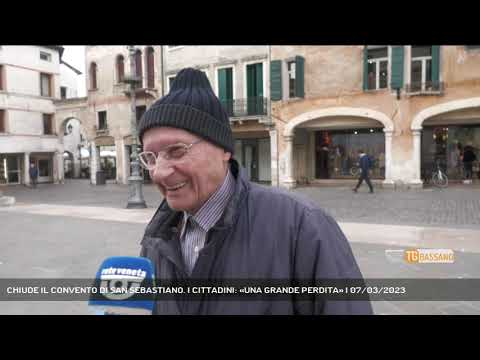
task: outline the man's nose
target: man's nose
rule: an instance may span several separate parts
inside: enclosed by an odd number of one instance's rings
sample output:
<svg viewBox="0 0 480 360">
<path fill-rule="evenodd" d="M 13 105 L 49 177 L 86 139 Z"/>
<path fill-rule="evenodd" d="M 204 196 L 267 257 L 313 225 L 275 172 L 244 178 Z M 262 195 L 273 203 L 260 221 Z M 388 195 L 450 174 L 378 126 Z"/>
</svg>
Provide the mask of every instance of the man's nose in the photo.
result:
<svg viewBox="0 0 480 360">
<path fill-rule="evenodd" d="M 154 181 L 157 180 L 162 180 L 167 177 L 174 173 L 174 169 L 172 165 L 167 160 L 160 158 L 158 159 L 157 160 L 156 165 L 154 169 L 150 171 L 152 180 Z"/>
</svg>

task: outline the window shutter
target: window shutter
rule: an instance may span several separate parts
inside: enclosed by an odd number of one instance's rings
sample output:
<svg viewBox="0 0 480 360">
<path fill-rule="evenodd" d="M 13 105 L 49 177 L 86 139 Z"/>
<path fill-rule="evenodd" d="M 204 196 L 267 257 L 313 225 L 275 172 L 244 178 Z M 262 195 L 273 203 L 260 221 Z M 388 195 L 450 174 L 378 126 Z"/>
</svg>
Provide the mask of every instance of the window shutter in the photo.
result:
<svg viewBox="0 0 480 360">
<path fill-rule="evenodd" d="M 282 60 L 275 60 L 271 61 L 270 68 L 270 83 L 271 87 L 270 92 L 272 102 L 273 101 L 277 101 L 282 100 Z"/>
<path fill-rule="evenodd" d="M 263 63 L 259 63 L 257 64 L 256 65 L 256 75 L 255 73 L 256 79 L 256 96 L 259 97 L 263 97 Z"/>
<path fill-rule="evenodd" d="M 297 97 L 304 98 L 304 62 L 305 62 L 304 58 L 300 56 L 296 56 L 295 60 L 296 64 L 295 75 L 295 96 Z"/>
<path fill-rule="evenodd" d="M 396 46 L 392 48 L 392 56 L 391 87 L 393 89 L 399 89 L 403 87 L 403 80 L 404 58 L 404 46 Z"/>
<path fill-rule="evenodd" d="M 431 67 L 432 74 L 431 74 L 433 84 L 438 83 L 439 79 L 439 74 L 440 54 L 440 46 L 432 46 L 432 69 Z"/>
<path fill-rule="evenodd" d="M 218 91 L 219 91 L 218 95 L 219 99 L 223 102 L 227 99 L 227 76 L 226 69 L 219 69 L 218 72 Z"/>
<path fill-rule="evenodd" d="M 364 46 L 363 53 L 363 89 L 364 91 L 368 90 L 368 47 L 366 46 Z"/>
</svg>

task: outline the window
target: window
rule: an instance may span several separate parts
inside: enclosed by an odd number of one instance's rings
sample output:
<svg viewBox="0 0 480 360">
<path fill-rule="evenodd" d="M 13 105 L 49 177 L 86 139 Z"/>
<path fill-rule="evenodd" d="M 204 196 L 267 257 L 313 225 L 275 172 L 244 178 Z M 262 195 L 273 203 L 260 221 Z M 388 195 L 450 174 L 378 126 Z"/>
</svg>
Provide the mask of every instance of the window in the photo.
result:
<svg viewBox="0 0 480 360">
<path fill-rule="evenodd" d="M 139 84 L 140 87 L 143 87 L 143 80 L 142 57 L 142 52 L 139 50 L 137 50 L 135 54 L 135 63 L 136 77 L 140 80 L 138 84 Z"/>
<path fill-rule="evenodd" d="M 107 123 L 107 112 L 105 111 L 101 111 L 99 112 L 98 113 L 98 129 L 101 130 L 105 130 L 108 128 Z"/>
<path fill-rule="evenodd" d="M 118 55 L 116 61 L 117 78 L 117 82 L 121 84 L 124 80 L 124 73 L 125 75 L 124 66 L 124 56 L 122 55 Z"/>
<path fill-rule="evenodd" d="M 5 110 L 1 109 L 0 110 L 0 133 L 4 133 L 6 132 L 5 115 Z"/>
<path fill-rule="evenodd" d="M 96 90 L 97 88 L 97 64 L 93 62 L 94 63 L 91 63 L 89 71 L 90 79 L 90 90 Z"/>
<path fill-rule="evenodd" d="M 41 96 L 47 97 L 51 97 L 51 75 L 43 73 L 40 73 L 40 92 Z"/>
<path fill-rule="evenodd" d="M 170 92 L 171 89 L 176 76 L 175 75 L 173 76 L 169 76 L 168 79 L 168 88 Z"/>
<path fill-rule="evenodd" d="M 218 69 L 218 96 L 222 104 L 225 108 L 229 116 L 233 116 L 233 108 L 234 104 L 233 95 L 233 67 Z"/>
<path fill-rule="evenodd" d="M 144 105 L 142 106 L 137 106 L 136 109 L 136 116 L 137 124 L 138 124 L 141 118 L 145 112 L 146 110 L 146 106 Z"/>
<path fill-rule="evenodd" d="M 425 91 L 427 87 L 431 87 L 432 81 L 432 46 L 412 46 L 411 53 L 411 91 Z"/>
<path fill-rule="evenodd" d="M 368 77 L 368 90 L 374 90 L 383 89 L 388 87 L 388 48 L 386 47 L 379 48 L 367 49 Z"/>
<path fill-rule="evenodd" d="M 289 98 L 294 98 L 295 96 L 295 79 L 296 63 L 295 61 L 291 61 L 287 63 L 287 67 L 289 84 Z"/>
<path fill-rule="evenodd" d="M 67 97 L 67 87 L 62 87 L 64 86 L 60 87 L 61 97 L 61 99 L 66 99 Z"/>
<path fill-rule="evenodd" d="M 40 54 L 40 59 L 42 60 L 51 62 L 52 61 L 52 57 L 50 53 L 45 52 L 41 51 Z"/>
<path fill-rule="evenodd" d="M 146 56 L 147 56 L 146 62 L 147 70 L 147 87 L 151 89 L 155 88 L 155 82 L 154 61 L 154 50 L 152 47 L 148 47 L 150 48 L 147 48 Z"/>
<path fill-rule="evenodd" d="M 3 81 L 4 77 L 3 74 L 4 68 L 1 64 L 0 67 L 0 90 L 4 90 L 4 86 Z"/>
<path fill-rule="evenodd" d="M 44 134 L 47 135 L 52 135 L 53 133 L 53 115 L 51 114 L 43 114 L 43 126 Z"/>
</svg>

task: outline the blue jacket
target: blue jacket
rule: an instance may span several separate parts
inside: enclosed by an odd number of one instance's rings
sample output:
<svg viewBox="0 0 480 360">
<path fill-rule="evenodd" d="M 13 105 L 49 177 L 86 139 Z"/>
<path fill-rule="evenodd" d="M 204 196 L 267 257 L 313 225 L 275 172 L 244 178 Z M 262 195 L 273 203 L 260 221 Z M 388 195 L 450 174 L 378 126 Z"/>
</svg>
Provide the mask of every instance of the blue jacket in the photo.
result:
<svg viewBox="0 0 480 360">
<path fill-rule="evenodd" d="M 289 191 L 255 184 L 250 182 L 235 160 L 231 160 L 231 170 L 236 180 L 235 192 L 219 222 L 208 232 L 205 247 L 201 250 L 196 264 L 191 275 L 191 279 L 287 279 L 291 281 L 295 279 L 363 279 L 346 238 L 334 219 L 309 200 Z M 296 300 L 294 296 L 286 300 L 207 300 L 163 299 L 161 294 L 157 299 L 154 314 L 223 314 L 251 315 L 272 314 L 372 314 L 370 301 L 325 301 L 313 296 L 310 300 Z M 153 262 L 158 286 L 173 281 L 187 279 L 180 249 L 178 224 L 183 213 L 171 210 L 164 199 L 148 225 L 141 243 L 141 256 L 149 258 Z"/>
<path fill-rule="evenodd" d="M 373 162 L 371 158 L 366 154 L 362 156 L 361 157 L 359 161 L 360 167 L 362 169 L 362 173 L 368 173 L 368 170 L 373 166 Z"/>
</svg>

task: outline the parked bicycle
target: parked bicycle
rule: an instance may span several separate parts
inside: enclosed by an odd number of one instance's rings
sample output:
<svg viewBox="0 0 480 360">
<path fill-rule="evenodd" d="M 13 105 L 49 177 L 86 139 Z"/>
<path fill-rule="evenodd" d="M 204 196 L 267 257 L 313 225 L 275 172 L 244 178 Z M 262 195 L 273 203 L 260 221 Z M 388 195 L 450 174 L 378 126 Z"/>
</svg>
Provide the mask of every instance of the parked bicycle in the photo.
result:
<svg viewBox="0 0 480 360">
<path fill-rule="evenodd" d="M 438 160 L 437 159 L 435 167 L 432 172 L 431 181 L 433 185 L 437 187 L 444 188 L 448 186 L 448 178 L 446 174 L 442 169 L 440 165 L 440 161 Z"/>
</svg>

